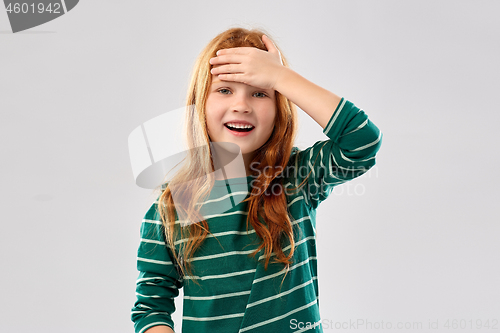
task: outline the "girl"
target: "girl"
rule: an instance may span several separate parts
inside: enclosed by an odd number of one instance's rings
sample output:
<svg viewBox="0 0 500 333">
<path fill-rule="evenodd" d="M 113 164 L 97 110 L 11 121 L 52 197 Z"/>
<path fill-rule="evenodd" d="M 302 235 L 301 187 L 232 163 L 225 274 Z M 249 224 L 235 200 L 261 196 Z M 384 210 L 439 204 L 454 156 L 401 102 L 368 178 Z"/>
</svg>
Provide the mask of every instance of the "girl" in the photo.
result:
<svg viewBox="0 0 500 333">
<path fill-rule="evenodd" d="M 375 164 L 375 156 L 381 144 L 381 132 L 368 119 L 366 114 L 352 103 L 312 83 L 290 69 L 285 58 L 270 38 L 261 31 L 232 28 L 218 35 L 205 47 L 195 63 L 187 98 L 187 105 L 193 106 L 186 114 L 185 135 L 189 148 L 187 161 L 173 179 L 163 185 L 157 201 L 152 204 L 142 223 L 137 265 L 139 272 L 136 289 L 137 298 L 131 316 L 137 333 L 160 333 L 175 332 L 171 316 L 175 309 L 174 299 L 179 293 L 179 288 L 184 288 L 182 332 L 322 332 L 319 305 L 316 252 L 316 210 L 336 186 L 363 174 Z M 323 128 L 330 140 L 320 141 L 303 151 L 293 146 L 296 133 L 297 117 L 296 104 Z M 243 159 L 244 169 L 217 167 L 224 164 L 222 155 L 233 157 L 231 145 L 239 147 Z"/>
</svg>

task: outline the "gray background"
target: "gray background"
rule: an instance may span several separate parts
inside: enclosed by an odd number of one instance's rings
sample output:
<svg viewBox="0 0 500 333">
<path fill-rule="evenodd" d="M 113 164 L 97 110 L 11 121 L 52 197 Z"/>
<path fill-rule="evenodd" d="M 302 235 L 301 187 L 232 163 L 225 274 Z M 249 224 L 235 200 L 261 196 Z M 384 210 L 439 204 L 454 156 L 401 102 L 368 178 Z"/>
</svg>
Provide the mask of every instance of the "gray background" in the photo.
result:
<svg viewBox="0 0 500 333">
<path fill-rule="evenodd" d="M 145 121 L 183 105 L 190 70 L 197 55 L 213 36 L 234 25 L 265 28 L 288 57 L 291 67 L 302 76 L 360 106 L 385 135 L 375 169 L 360 178 L 339 187 L 317 210 L 321 315 L 324 321 L 347 325 L 364 319 L 375 325 L 366 331 L 393 331 L 398 322 L 421 322 L 423 329 L 404 329 L 405 333 L 427 330 L 429 321 L 438 322 L 439 331 L 487 332 L 495 322 L 500 330 L 499 212 L 494 203 L 499 201 L 498 151 L 500 30 L 498 1 L 279 1 L 222 2 L 116 1 L 86 0 L 62 17 L 24 32 L 12 35 L 4 8 L 0 10 L 1 213 L 0 252 L 1 275 L 0 332 L 134 332 L 129 312 L 135 300 L 136 258 L 141 220 L 154 198 L 152 191 L 135 186 L 126 143 L 130 132 Z M 326 138 L 318 124 L 299 109 L 301 124 L 298 146 L 306 147 Z M 180 328 L 182 311 L 182 292 L 173 319 Z M 470 330 L 477 320 L 490 323 L 489 329 Z M 451 330 L 454 319 L 470 327 Z M 392 322 L 393 330 L 380 329 L 381 322 Z M 347 331 L 365 331 L 365 326 L 351 326 Z M 444 328 L 449 319 L 450 331 Z"/>
</svg>

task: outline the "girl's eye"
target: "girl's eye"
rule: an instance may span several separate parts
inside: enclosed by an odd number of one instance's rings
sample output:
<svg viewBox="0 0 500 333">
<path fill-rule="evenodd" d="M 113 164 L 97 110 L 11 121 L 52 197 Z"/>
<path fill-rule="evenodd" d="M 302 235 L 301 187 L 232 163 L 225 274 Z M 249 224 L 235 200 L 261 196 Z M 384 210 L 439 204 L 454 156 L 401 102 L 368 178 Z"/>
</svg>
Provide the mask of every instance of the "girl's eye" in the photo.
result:
<svg viewBox="0 0 500 333">
<path fill-rule="evenodd" d="M 219 92 L 223 94 L 229 94 L 230 92 L 230 90 L 225 88 L 222 88 L 216 91 Z M 259 95 L 260 93 L 260 96 L 258 97 L 262 98 L 268 96 L 265 93 L 261 92 L 257 92 L 253 94 L 255 95 Z"/>
</svg>

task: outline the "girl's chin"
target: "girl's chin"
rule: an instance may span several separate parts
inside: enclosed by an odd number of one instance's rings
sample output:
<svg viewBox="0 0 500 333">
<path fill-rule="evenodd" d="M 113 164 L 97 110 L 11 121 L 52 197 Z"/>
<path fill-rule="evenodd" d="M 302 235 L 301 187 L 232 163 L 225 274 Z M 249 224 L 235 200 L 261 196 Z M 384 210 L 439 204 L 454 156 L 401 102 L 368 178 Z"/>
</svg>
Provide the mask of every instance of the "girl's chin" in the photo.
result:
<svg viewBox="0 0 500 333">
<path fill-rule="evenodd" d="M 215 144 L 214 146 L 217 148 L 221 148 L 232 153 L 236 154 L 240 152 L 240 149 L 243 155 L 247 155 L 255 152 L 255 148 L 254 150 L 250 150 L 245 147 L 242 149 L 240 145 L 236 143 L 229 141 L 216 141 L 210 140 L 210 143 Z"/>
</svg>

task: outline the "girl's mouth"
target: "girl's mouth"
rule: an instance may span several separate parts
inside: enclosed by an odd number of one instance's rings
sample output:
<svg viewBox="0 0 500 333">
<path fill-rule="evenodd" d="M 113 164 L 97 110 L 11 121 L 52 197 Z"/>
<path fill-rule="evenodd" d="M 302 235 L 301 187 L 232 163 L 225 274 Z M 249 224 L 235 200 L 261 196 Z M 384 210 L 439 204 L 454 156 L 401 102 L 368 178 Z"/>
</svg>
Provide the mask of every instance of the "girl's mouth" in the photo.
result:
<svg viewBox="0 0 500 333">
<path fill-rule="evenodd" d="M 231 127 L 226 124 L 223 125 L 228 129 L 228 130 L 230 133 L 236 136 L 240 136 L 238 137 L 249 135 L 255 128 L 256 127 L 248 128 L 237 128 Z"/>
</svg>

